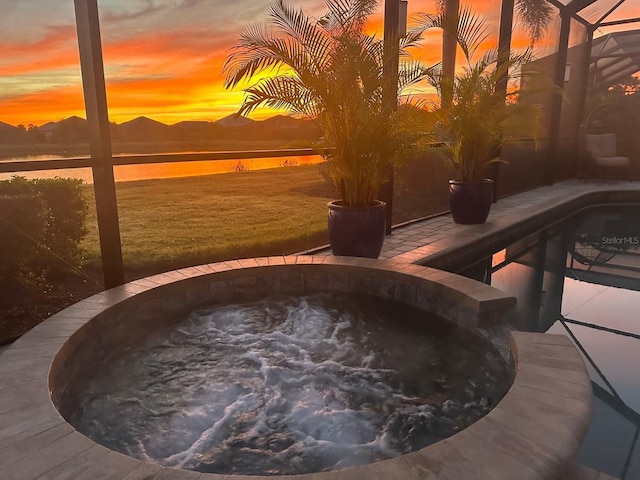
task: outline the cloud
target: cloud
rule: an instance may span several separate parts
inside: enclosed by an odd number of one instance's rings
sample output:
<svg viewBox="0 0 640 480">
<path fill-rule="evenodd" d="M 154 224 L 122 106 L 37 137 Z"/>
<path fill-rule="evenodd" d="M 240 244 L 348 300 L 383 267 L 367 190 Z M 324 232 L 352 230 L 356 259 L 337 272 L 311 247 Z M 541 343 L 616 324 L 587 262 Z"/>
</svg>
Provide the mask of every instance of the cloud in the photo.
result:
<svg viewBox="0 0 640 480">
<path fill-rule="evenodd" d="M 74 26 L 47 26 L 44 30 L 44 35 L 39 39 L 32 40 L 18 39 L 0 39 L 0 51 L 2 51 L 3 72 L 4 76 L 11 73 L 13 68 L 20 72 L 40 71 L 44 68 L 51 68 L 53 64 L 58 68 L 74 65 L 78 62 L 77 47 L 77 38 Z"/>
<path fill-rule="evenodd" d="M 79 83 L 74 85 L 51 88 L 21 95 L 0 101 L 0 111 L 2 111 L 2 121 L 13 125 L 24 124 L 30 124 L 41 125 L 49 121 L 62 119 L 74 115 L 85 117 L 82 87 Z"/>
<path fill-rule="evenodd" d="M 209 0 L 182 0 L 179 4 L 178 9 L 184 8 L 193 8 L 198 7 L 206 3 Z"/>
<path fill-rule="evenodd" d="M 169 123 L 189 119 L 215 120 L 238 110 L 244 94 L 240 91 L 229 92 L 223 88 L 221 78 L 212 77 L 211 81 L 203 82 L 201 78 L 207 74 L 207 65 L 200 65 L 200 69 L 194 68 L 190 74 L 166 75 L 153 78 L 141 77 L 127 79 L 123 77 L 107 83 L 107 95 L 111 120 L 119 122 L 141 115 L 149 116 Z"/>
<path fill-rule="evenodd" d="M 191 119 L 213 120 L 237 110 L 243 95 L 242 90 L 226 91 L 223 87 L 222 67 L 232 45 L 236 43 L 243 28 L 249 24 L 265 21 L 269 0 L 112 0 L 100 3 L 102 35 L 110 115 L 114 121 L 122 122 L 141 114 L 168 121 Z M 68 4 L 55 9 L 51 0 L 22 0 L 13 2 L 0 21 L 0 120 L 12 123 L 37 123 L 72 115 L 82 115 L 82 100 L 77 41 L 72 9 Z M 441 53 L 441 32 L 428 32 L 423 46 L 413 52 L 428 65 L 439 62 Z M 480 14 L 487 15 L 492 35 L 490 40 L 495 47 L 499 12 L 494 0 L 475 0 L 472 5 Z M 291 0 L 292 4 L 318 19 L 326 10 L 323 0 Z M 410 0 L 410 13 L 435 10 L 433 0 Z M 373 18 L 368 30 L 381 38 L 383 29 L 381 1 L 379 12 Z M 524 44 L 516 34 L 513 41 L 519 46 Z M 260 110 L 259 116 L 269 114 L 269 110 Z"/>
<path fill-rule="evenodd" d="M 203 84 L 209 83 L 216 77 L 221 75 L 223 63 L 228 51 L 229 40 L 206 31 L 202 32 L 186 29 L 156 34 L 147 34 L 125 39 L 104 45 L 104 54 L 105 64 L 108 76 L 125 77 L 179 76 L 188 77 L 192 76 L 195 70 L 200 77 L 196 79 Z"/>
<path fill-rule="evenodd" d="M 166 2 L 155 0 L 139 0 L 135 2 L 129 2 L 122 6 L 118 7 L 104 7 L 104 12 L 101 16 L 101 20 L 107 23 L 121 23 L 148 17 L 167 8 Z"/>
</svg>

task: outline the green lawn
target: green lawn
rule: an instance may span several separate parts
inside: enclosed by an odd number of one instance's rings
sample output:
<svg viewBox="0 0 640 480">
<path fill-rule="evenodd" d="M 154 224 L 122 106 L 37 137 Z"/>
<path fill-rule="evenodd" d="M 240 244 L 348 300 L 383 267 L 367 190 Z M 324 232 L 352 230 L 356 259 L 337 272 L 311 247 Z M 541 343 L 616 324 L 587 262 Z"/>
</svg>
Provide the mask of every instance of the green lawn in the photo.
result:
<svg viewBox="0 0 640 480">
<path fill-rule="evenodd" d="M 292 253 L 326 243 L 326 202 L 336 197 L 332 188 L 324 178 L 318 165 L 211 175 L 207 176 L 117 183 L 117 194 L 124 262 L 127 274 L 145 273 L 198 263 L 253 256 Z M 99 266 L 99 246 L 92 186 L 87 186 L 86 190 L 90 206 L 89 233 L 83 243 L 90 266 Z"/>
</svg>

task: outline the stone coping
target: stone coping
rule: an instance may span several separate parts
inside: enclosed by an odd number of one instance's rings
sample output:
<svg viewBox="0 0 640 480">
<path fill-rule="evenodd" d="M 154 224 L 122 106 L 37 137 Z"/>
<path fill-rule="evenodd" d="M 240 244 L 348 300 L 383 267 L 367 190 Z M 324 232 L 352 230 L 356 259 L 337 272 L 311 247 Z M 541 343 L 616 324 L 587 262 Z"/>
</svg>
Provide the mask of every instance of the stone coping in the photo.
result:
<svg viewBox="0 0 640 480">
<path fill-rule="evenodd" d="M 52 390 L 66 387 L 69 378 L 65 371 L 65 360 L 75 348 L 92 348 L 91 341 L 110 345 L 109 332 L 93 328 L 95 318 L 104 323 L 116 318 L 115 328 L 126 324 L 125 312 L 134 304 L 141 321 L 157 316 L 157 312 L 175 312 L 192 305 L 240 297 L 274 289 L 279 292 L 316 291 L 321 287 L 358 292 L 372 292 L 419 306 L 442 305 L 438 314 L 468 328 L 491 326 L 503 320 L 513 306 L 514 299 L 489 286 L 452 274 L 414 265 L 400 267 L 396 264 L 372 260 L 326 257 L 274 257 L 227 262 L 188 268 L 141 279 L 98 294 L 60 312 L 33 329 L 0 354 L 0 461 L 3 480 L 56 479 L 147 479 L 254 480 L 269 478 L 276 480 L 329 480 L 518 479 L 556 479 L 578 449 L 588 427 L 591 409 L 591 384 L 580 355 L 567 338 L 543 334 L 512 333 L 511 344 L 515 370 L 514 383 L 505 396 L 489 414 L 459 433 L 414 453 L 368 465 L 330 472 L 273 477 L 216 475 L 169 468 L 147 463 L 107 449 L 76 431 L 59 413 L 52 400 Z"/>
</svg>

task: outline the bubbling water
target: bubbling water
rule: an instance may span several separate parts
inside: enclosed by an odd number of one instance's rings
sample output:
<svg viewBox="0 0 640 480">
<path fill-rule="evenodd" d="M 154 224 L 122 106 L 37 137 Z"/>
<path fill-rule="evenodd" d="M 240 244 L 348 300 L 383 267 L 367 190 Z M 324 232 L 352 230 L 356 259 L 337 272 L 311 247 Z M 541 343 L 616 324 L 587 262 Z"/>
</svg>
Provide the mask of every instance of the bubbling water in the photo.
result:
<svg viewBox="0 0 640 480">
<path fill-rule="evenodd" d="M 317 472 L 364 464 L 414 451 L 455 433 L 487 413 L 508 389 L 508 376 L 498 356 L 475 335 L 418 309 L 371 297 L 324 293 L 298 297 L 281 297 L 198 310 L 184 320 L 151 335 L 144 345 L 130 350 L 89 383 L 80 396 L 81 407 L 70 419 L 77 429 L 107 447 L 138 458 L 168 466 L 214 473 L 267 475 Z"/>
</svg>

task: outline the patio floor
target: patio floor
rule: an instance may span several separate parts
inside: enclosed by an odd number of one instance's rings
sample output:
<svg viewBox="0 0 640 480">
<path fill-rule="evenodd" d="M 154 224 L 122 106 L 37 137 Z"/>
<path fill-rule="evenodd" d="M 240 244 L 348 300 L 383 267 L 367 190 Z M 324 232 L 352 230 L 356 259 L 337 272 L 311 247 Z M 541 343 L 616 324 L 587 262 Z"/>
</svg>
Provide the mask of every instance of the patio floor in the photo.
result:
<svg viewBox="0 0 640 480">
<path fill-rule="evenodd" d="M 400 265 L 412 263 L 437 267 L 454 258 L 458 261 L 485 252 L 492 252 L 495 247 L 535 231 L 552 222 L 558 221 L 580 208 L 599 203 L 640 203 L 640 182 L 596 181 L 585 183 L 578 181 L 566 181 L 508 197 L 494 204 L 487 222 L 481 225 L 458 225 L 453 222 L 450 215 L 446 214 L 399 226 L 385 240 L 381 258 Z M 568 480 L 606 479 L 611 477 L 573 464 L 567 468 L 563 477 Z M 0 354 L 6 347 L 0 347 Z"/>
<path fill-rule="evenodd" d="M 475 256 L 475 250 L 488 242 L 499 243 L 502 237 L 517 237 L 524 230 L 535 230 L 562 216 L 570 214 L 577 208 L 582 206 L 580 200 L 586 196 L 619 192 L 622 204 L 625 192 L 640 194 L 640 182 L 606 180 L 585 182 L 578 180 L 570 180 L 538 188 L 501 199 L 493 205 L 486 223 L 482 225 L 458 225 L 453 222 L 450 214 L 442 215 L 402 226 L 393 230 L 391 235 L 386 238 L 380 258 L 432 266 L 436 266 L 444 255 L 462 247 Z"/>
</svg>

